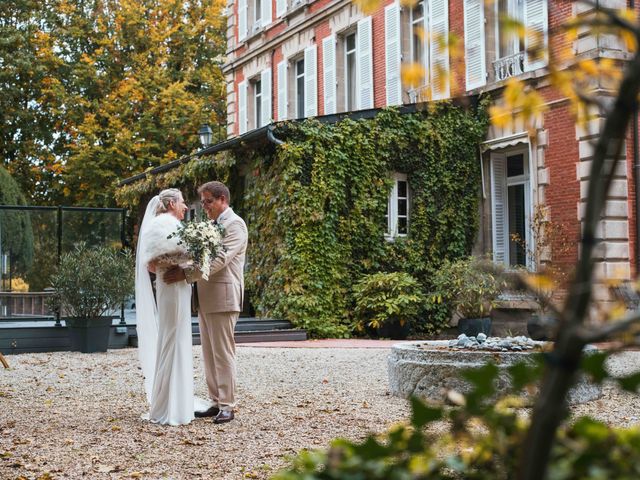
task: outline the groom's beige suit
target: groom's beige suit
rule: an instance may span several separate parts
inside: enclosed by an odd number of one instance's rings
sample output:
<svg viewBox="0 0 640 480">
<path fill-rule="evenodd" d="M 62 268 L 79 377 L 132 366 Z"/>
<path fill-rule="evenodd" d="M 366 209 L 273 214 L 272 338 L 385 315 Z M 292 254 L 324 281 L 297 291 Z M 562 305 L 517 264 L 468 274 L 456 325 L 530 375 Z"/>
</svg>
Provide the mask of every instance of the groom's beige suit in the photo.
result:
<svg viewBox="0 0 640 480">
<path fill-rule="evenodd" d="M 235 214 L 231 208 L 228 208 L 218 216 L 217 222 L 225 228 L 224 245 L 226 250 L 212 261 L 208 280 L 204 280 L 198 270 L 185 270 L 187 281 L 192 283 L 196 280 L 199 305 L 199 322 L 207 385 L 211 399 L 221 410 L 233 410 L 235 403 L 235 394 L 236 372 L 234 331 L 237 320 L 242 309 L 244 286 L 244 267 L 248 236 L 246 225 L 242 218 Z"/>
</svg>

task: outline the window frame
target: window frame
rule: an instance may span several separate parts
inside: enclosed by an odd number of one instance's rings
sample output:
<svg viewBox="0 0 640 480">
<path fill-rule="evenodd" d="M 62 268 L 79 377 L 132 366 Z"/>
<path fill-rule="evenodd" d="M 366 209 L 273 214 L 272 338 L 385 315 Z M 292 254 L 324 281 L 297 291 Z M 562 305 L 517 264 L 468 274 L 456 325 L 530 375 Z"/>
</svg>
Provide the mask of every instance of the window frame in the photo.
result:
<svg viewBox="0 0 640 480">
<path fill-rule="evenodd" d="M 343 100 L 344 107 L 344 111 L 353 111 L 357 110 L 357 89 L 358 55 L 356 31 L 351 30 L 343 34 L 343 57 L 344 67 L 343 71 L 344 85 L 344 96 Z M 354 90 L 352 99 L 350 94 L 349 59 L 350 54 L 353 58 L 353 72 L 351 72 L 353 76 L 353 84 Z M 349 38 L 353 38 L 353 47 L 350 51 L 348 46 Z"/>
<path fill-rule="evenodd" d="M 408 236 L 410 232 L 411 204 L 412 195 L 408 178 L 407 173 L 394 172 L 391 177 L 393 181 L 393 185 L 389 194 L 387 202 L 386 223 L 385 239 L 392 241 L 398 238 L 404 238 Z M 406 218 L 406 233 L 398 233 L 398 218 Z M 398 187 L 399 182 L 406 182 L 406 197 L 398 197 Z M 406 215 L 398 215 L 398 204 L 400 200 L 406 200 Z"/>
<path fill-rule="evenodd" d="M 263 93 L 262 90 L 262 85 L 261 76 L 259 75 L 251 81 L 253 96 L 253 110 L 254 128 L 261 128 L 262 98 Z M 258 87 L 260 90 L 258 93 Z"/>
<path fill-rule="evenodd" d="M 506 149 L 492 152 L 490 157 L 491 165 L 492 198 L 491 213 L 493 235 L 492 233 L 493 250 L 496 250 L 496 220 L 494 192 L 495 175 L 494 171 L 495 167 L 494 159 L 499 156 L 504 157 L 504 191 L 503 222 L 502 227 L 505 236 L 504 255 L 503 265 L 508 269 L 517 268 L 516 264 L 511 266 L 511 254 L 510 250 L 511 242 L 510 223 L 509 187 L 522 185 L 524 190 L 525 265 L 531 272 L 537 267 L 533 263 L 532 253 L 537 246 L 535 245 L 531 227 L 531 220 L 533 213 L 533 197 L 530 158 L 528 148 L 519 147 Z M 508 158 L 522 154 L 523 160 L 523 173 L 520 175 L 508 177 Z"/>
<path fill-rule="evenodd" d="M 294 90 L 294 119 L 300 119 L 305 118 L 306 109 L 305 98 L 305 83 L 306 79 L 305 74 L 306 69 L 304 56 L 300 57 L 296 57 L 292 60 L 293 66 L 292 70 Z M 301 62 L 303 70 L 301 74 L 298 71 L 298 67 Z M 302 91 L 300 91 L 300 81 L 302 85 Z"/>
</svg>

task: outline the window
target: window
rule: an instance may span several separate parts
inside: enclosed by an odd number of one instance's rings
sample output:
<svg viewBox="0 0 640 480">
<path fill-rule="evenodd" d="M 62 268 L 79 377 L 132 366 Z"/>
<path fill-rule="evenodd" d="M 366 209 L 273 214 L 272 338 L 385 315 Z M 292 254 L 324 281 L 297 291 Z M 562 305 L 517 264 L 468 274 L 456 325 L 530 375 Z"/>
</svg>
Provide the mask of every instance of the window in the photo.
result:
<svg viewBox="0 0 640 480">
<path fill-rule="evenodd" d="M 423 1 L 419 1 L 410 11 L 410 30 L 411 34 L 410 47 L 410 54 L 411 62 L 420 64 L 426 68 L 427 64 L 425 43 L 426 35 L 424 26 L 425 24 L 425 6 Z"/>
<path fill-rule="evenodd" d="M 548 47 L 548 27 L 547 0 L 497 0 L 495 7 L 496 55 L 497 59 L 494 63 L 494 70 L 495 80 L 499 81 L 542 67 L 547 64 L 546 51 Z M 520 38 L 514 28 L 503 28 L 502 20 L 509 19 L 519 21 L 525 28 L 525 38 Z"/>
<path fill-rule="evenodd" d="M 524 40 L 520 38 L 514 28 L 504 29 L 506 28 L 500 28 L 503 20 L 515 20 L 522 23 L 524 19 L 523 0 L 500 0 L 496 1 L 497 17 L 499 23 L 497 41 L 497 57 L 500 58 L 509 56 L 524 51 Z"/>
<path fill-rule="evenodd" d="M 421 0 L 412 7 L 403 16 L 404 45 L 403 50 L 406 58 L 412 63 L 416 63 L 424 67 L 425 77 L 420 86 L 410 88 L 407 92 L 409 102 L 413 103 L 421 101 L 434 100 L 448 98 L 450 93 L 449 56 L 449 46 L 441 40 L 447 38 L 449 33 L 449 21 L 448 2 L 444 0 Z"/>
<path fill-rule="evenodd" d="M 494 250 L 494 261 L 511 267 L 520 266 L 531 267 L 530 249 L 532 245 L 532 241 L 529 223 L 531 214 L 530 197 L 530 180 L 527 155 L 522 152 L 492 154 L 492 214 Z"/>
<path fill-rule="evenodd" d="M 304 59 L 300 59 L 295 62 L 295 97 L 296 101 L 295 105 L 296 111 L 296 118 L 305 118 L 305 70 Z"/>
<path fill-rule="evenodd" d="M 262 2 L 262 0 L 255 0 L 254 3 L 254 29 L 259 28 L 261 25 Z M 265 1 L 270 1 L 268 0 L 263 0 Z"/>
<path fill-rule="evenodd" d="M 352 111 L 356 110 L 356 97 L 357 71 L 356 42 L 356 35 L 353 33 L 345 37 L 344 45 L 345 49 L 345 107 L 346 111 Z"/>
<path fill-rule="evenodd" d="M 393 175 L 394 182 L 389 197 L 386 214 L 385 215 L 387 225 L 386 236 L 388 238 L 404 237 L 408 234 L 409 224 L 410 192 L 406 174 L 397 173 Z"/>
<path fill-rule="evenodd" d="M 261 122 L 262 118 L 262 85 L 261 80 L 257 79 L 254 83 L 254 124 L 256 129 L 262 126 Z"/>
</svg>

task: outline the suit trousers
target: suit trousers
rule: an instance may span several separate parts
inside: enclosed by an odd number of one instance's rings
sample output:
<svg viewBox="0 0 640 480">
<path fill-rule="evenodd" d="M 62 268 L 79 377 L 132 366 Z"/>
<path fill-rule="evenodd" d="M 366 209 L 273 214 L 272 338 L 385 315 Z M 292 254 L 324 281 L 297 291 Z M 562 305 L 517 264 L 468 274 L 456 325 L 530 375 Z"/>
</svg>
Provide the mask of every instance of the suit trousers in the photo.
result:
<svg viewBox="0 0 640 480">
<path fill-rule="evenodd" d="M 235 404 L 236 370 L 234 330 L 240 312 L 205 313 L 199 312 L 199 319 L 200 333 L 204 362 L 206 381 L 210 397 L 214 404 L 222 410 L 233 410 Z"/>
</svg>

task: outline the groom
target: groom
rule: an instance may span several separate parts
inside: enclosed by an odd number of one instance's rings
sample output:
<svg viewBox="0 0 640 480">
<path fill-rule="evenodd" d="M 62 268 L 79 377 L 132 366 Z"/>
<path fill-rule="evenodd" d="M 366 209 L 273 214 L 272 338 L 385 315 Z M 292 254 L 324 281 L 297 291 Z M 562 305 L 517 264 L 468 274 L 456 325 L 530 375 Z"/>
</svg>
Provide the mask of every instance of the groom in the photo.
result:
<svg viewBox="0 0 640 480">
<path fill-rule="evenodd" d="M 244 283 L 244 267 L 248 236 L 245 223 L 229 206 L 230 191 L 222 182 L 213 181 L 204 184 L 198 190 L 203 208 L 209 219 L 222 225 L 225 230 L 224 243 L 225 249 L 211 263 L 209 280 L 202 279 L 201 272 L 194 268 L 183 269 L 176 266 L 165 273 L 164 280 L 169 283 L 185 280 L 190 283 L 197 282 L 197 290 L 199 302 L 199 323 L 207 386 L 214 406 L 203 412 L 195 412 L 196 417 L 214 417 L 214 423 L 225 423 L 234 419 L 236 371 L 234 329 L 242 308 Z"/>
</svg>

